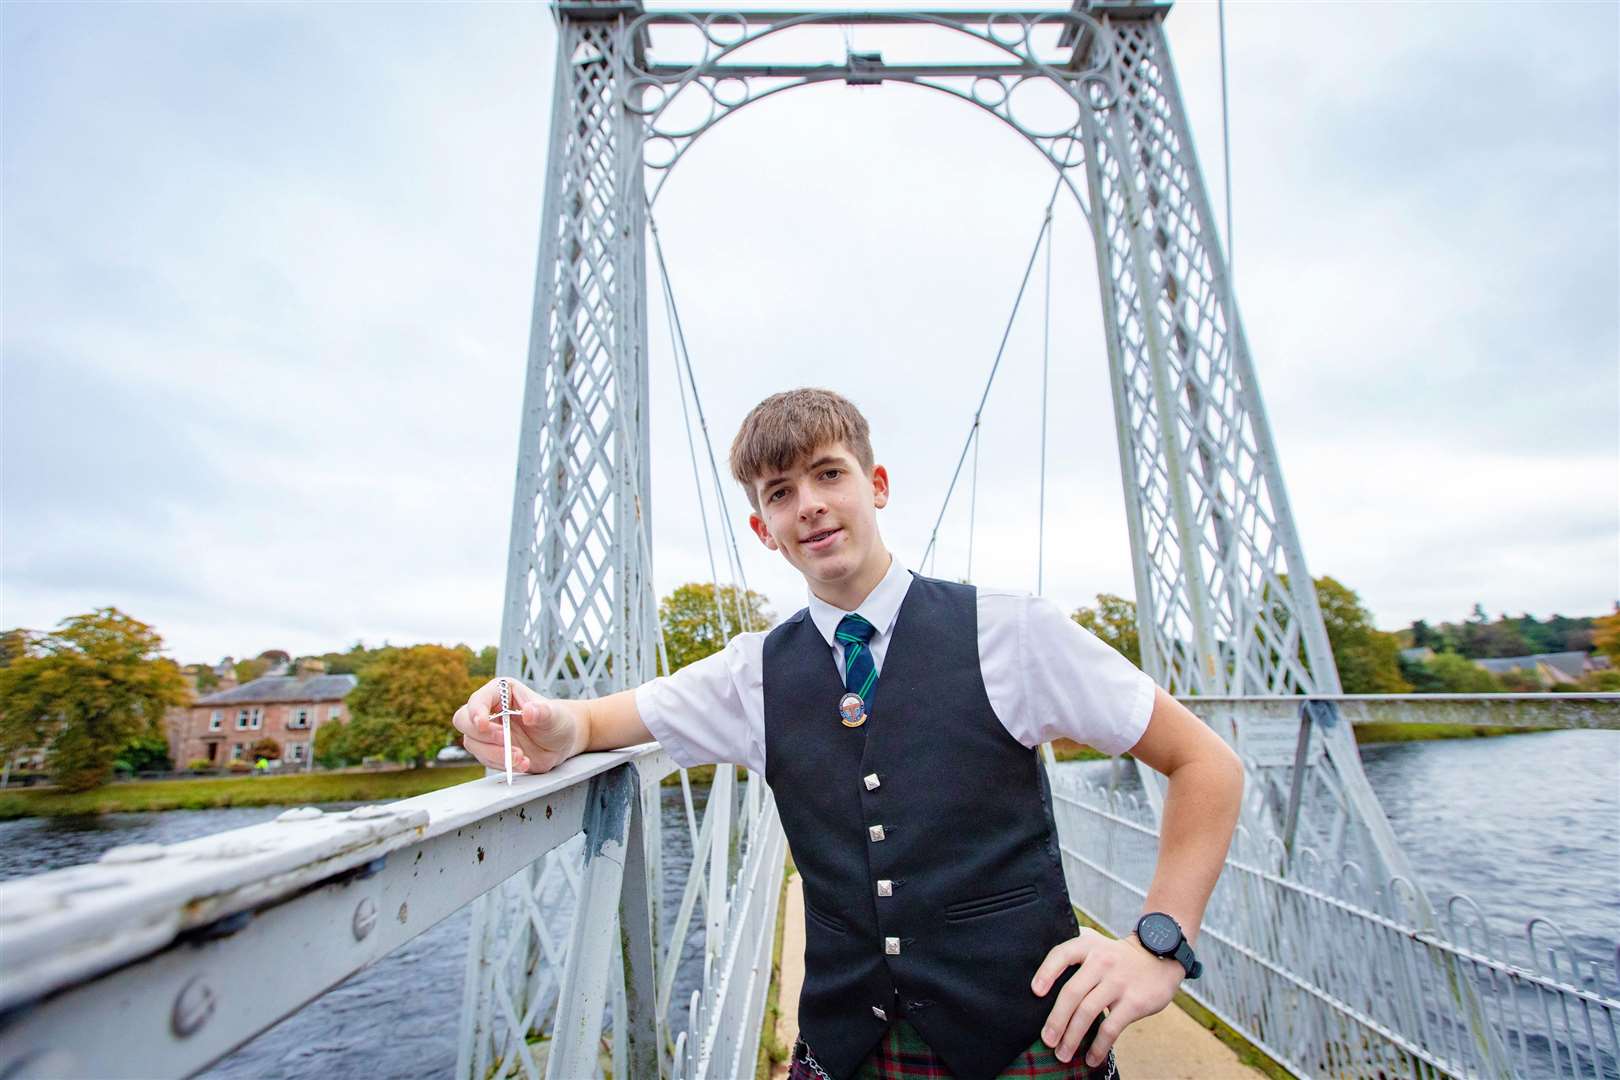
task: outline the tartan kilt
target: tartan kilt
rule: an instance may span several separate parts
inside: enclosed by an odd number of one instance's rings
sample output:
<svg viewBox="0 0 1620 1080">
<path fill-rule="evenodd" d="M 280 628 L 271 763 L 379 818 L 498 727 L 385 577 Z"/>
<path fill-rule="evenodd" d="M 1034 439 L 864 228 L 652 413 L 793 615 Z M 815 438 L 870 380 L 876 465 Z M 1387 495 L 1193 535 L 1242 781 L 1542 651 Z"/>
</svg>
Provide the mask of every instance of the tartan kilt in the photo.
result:
<svg viewBox="0 0 1620 1080">
<path fill-rule="evenodd" d="M 856 1071 L 854 1080 L 952 1080 L 952 1075 L 911 1025 L 902 1019 L 890 1025 L 881 1042 Z M 1120 1080 L 1112 1047 L 1104 1062 L 1094 1069 L 1086 1065 L 1083 1053 L 1078 1052 L 1068 1064 L 1058 1060 L 1053 1049 L 1038 1039 L 998 1076 L 1001 1080 Z M 794 1044 L 788 1080 L 837 1080 L 821 1070 L 801 1038 Z"/>
</svg>

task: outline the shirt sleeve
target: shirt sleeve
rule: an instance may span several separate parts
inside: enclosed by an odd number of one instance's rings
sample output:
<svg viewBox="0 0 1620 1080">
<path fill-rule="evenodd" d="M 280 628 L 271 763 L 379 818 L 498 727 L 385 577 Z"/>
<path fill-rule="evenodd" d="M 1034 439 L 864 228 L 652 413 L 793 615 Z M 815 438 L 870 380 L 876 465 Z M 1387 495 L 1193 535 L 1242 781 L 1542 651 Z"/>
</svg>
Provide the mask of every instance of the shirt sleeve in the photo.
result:
<svg viewBox="0 0 1620 1080">
<path fill-rule="evenodd" d="M 764 776 L 762 667 L 763 633 L 746 633 L 735 636 L 725 649 L 686 666 L 668 676 L 653 679 L 637 688 L 634 695 L 641 721 L 681 767 L 726 763 L 742 765 Z"/>
<path fill-rule="evenodd" d="M 1078 624 L 1051 602 L 1027 593 L 981 591 L 979 602 L 981 667 L 987 693 L 1004 727 L 1023 745 L 1032 747 L 1057 738 L 1068 738 L 1111 756 L 1130 750 L 1146 730 L 1155 700 L 1155 682 L 1125 657 Z"/>
</svg>

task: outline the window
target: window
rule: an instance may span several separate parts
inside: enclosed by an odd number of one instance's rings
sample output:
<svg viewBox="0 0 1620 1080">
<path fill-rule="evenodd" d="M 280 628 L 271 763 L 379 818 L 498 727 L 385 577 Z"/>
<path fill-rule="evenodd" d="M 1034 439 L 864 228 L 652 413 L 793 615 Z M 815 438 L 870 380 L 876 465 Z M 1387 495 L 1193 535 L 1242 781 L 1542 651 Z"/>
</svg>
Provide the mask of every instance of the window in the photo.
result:
<svg viewBox="0 0 1620 1080">
<path fill-rule="evenodd" d="M 240 743 L 233 743 L 231 749 L 231 761 L 243 760 L 247 749 L 246 744 Z"/>
<path fill-rule="evenodd" d="M 294 710 L 291 710 L 292 714 L 287 726 L 290 728 L 309 728 L 310 714 L 311 710 L 307 708 L 299 708 Z"/>
<path fill-rule="evenodd" d="M 307 744 L 302 742 L 294 742 L 287 745 L 288 759 L 291 762 L 300 763 L 306 761 L 306 756 Z"/>
<path fill-rule="evenodd" d="M 210 715 L 209 726 L 209 731 L 218 731 L 222 729 L 223 717 L 223 710 L 213 710 Z"/>
<path fill-rule="evenodd" d="M 339 720 L 342 716 L 342 710 L 341 706 L 334 705 L 329 708 L 328 715 L 328 720 Z"/>
<path fill-rule="evenodd" d="M 238 711 L 236 719 L 236 730 L 246 730 L 249 725 L 249 718 L 250 712 L 246 709 L 242 709 Z"/>
<path fill-rule="evenodd" d="M 255 707 L 251 711 L 250 722 L 249 726 L 253 729 L 258 729 L 262 727 L 263 712 L 262 708 Z"/>
</svg>

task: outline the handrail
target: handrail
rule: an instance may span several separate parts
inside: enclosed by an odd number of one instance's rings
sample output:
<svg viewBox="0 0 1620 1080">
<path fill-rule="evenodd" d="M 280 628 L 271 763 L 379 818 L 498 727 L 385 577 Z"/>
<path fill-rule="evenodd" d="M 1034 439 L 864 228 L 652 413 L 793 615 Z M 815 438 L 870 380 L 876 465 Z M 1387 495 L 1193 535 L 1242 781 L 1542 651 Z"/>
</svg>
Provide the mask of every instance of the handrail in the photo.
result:
<svg viewBox="0 0 1620 1080">
<path fill-rule="evenodd" d="M 656 742 L 612 752 L 579 755 L 545 775 L 518 777 L 510 787 L 497 775 L 392 803 L 327 814 L 312 806 L 287 811 L 272 821 L 171 845 L 135 845 L 112 849 L 97 862 L 0 884 L 0 1075 L 189 1075 L 211 1064 L 367 965 L 528 869 L 580 848 L 570 842 L 583 835 L 583 865 L 568 871 L 579 901 L 565 953 L 553 957 L 568 992 L 550 1029 L 550 1071 L 557 1076 L 594 1071 L 604 1009 L 612 995 L 615 1058 L 634 1074 L 705 1073 L 680 1059 L 658 1000 L 663 967 L 679 957 L 679 943 L 661 941 L 657 932 L 657 823 L 644 822 L 663 779 L 678 768 Z M 680 1036 L 681 1053 L 724 1058 L 723 1070 L 751 1060 L 759 1033 L 730 1029 L 761 1014 L 765 987 L 758 977 L 762 955 L 767 975 L 784 847 L 773 804 L 757 778 L 750 777 L 738 837 L 729 840 L 714 797 L 704 819 L 716 852 L 694 857 L 691 873 L 700 877 L 718 864 L 719 892 L 705 898 L 730 908 L 735 929 L 709 948 L 720 969 L 691 1006 L 704 1027 Z M 85 1037 L 84 1031 L 116 1022 L 118 1038 Z M 501 1070 L 533 1068 L 503 1054 L 493 1063 Z M 733 843 L 742 862 L 727 866 Z"/>
</svg>

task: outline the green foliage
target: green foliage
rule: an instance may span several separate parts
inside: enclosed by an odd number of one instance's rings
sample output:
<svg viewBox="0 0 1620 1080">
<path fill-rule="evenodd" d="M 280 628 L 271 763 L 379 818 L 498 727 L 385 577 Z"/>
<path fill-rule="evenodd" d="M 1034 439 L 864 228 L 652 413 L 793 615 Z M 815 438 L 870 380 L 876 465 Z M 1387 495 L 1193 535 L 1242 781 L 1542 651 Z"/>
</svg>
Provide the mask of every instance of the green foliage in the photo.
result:
<svg viewBox="0 0 1620 1080">
<path fill-rule="evenodd" d="M 122 748 L 116 760 L 126 769 L 133 772 L 145 772 L 168 771 L 172 768 L 168 752 L 168 742 L 162 735 L 149 731 L 133 739 Z"/>
<path fill-rule="evenodd" d="M 446 744 L 451 732 L 449 721 L 456 709 L 465 703 L 475 685 L 469 675 L 465 656 L 457 650 L 436 645 L 420 645 L 399 650 L 360 669 L 358 684 L 346 700 L 352 719 L 346 724 L 351 753 L 422 763 Z"/>
<path fill-rule="evenodd" d="M 660 602 L 660 615 L 669 667 L 673 671 L 721 650 L 727 643 L 731 634 L 747 631 L 763 631 L 771 625 L 773 617 L 765 608 L 766 597 L 750 590 L 745 595 L 735 586 L 721 586 L 717 603 L 715 586 L 711 583 L 688 583 L 678 587 Z M 724 626 L 718 608 L 724 611 Z"/>
<path fill-rule="evenodd" d="M 1592 645 L 1599 654 L 1609 657 L 1616 663 L 1620 663 L 1620 603 L 1613 613 L 1592 620 Z"/>
<path fill-rule="evenodd" d="M 201 757 L 192 759 L 186 763 L 187 770 L 208 770 L 216 767 L 216 763 L 205 757 Z"/>
<path fill-rule="evenodd" d="M 1501 692 L 1502 686 L 1498 679 L 1489 671 L 1480 667 L 1471 660 L 1455 653 L 1443 652 L 1421 664 L 1421 681 L 1416 688 L 1423 692 L 1482 693 Z"/>
<path fill-rule="evenodd" d="M 355 746 L 348 723 L 341 721 L 327 721 L 316 728 L 314 755 L 317 764 L 326 769 L 333 769 L 361 762 L 363 755 Z"/>
<path fill-rule="evenodd" d="M 1547 691 L 1547 686 L 1538 672 L 1532 669 L 1515 668 L 1495 675 L 1500 690 L 1505 692 L 1524 693 L 1539 693 Z"/>
<path fill-rule="evenodd" d="M 234 673 L 238 683 L 244 685 L 262 676 L 269 668 L 270 664 L 268 660 L 261 658 L 241 660 L 234 665 Z"/>
<path fill-rule="evenodd" d="M 163 641 L 153 628 L 111 607 L 68 618 L 51 634 L 26 634 L 21 653 L 0 670 L 0 754 L 40 745 L 48 750 L 49 766 L 58 785 L 68 791 L 83 791 L 107 782 L 121 750 L 133 740 L 161 730 L 165 709 L 187 702 L 190 691 L 176 663 L 160 656 Z"/>
<path fill-rule="evenodd" d="M 1371 613 L 1362 605 L 1356 592 L 1330 576 L 1315 578 L 1317 598 L 1344 692 L 1375 694 L 1406 693 L 1412 690 L 1411 684 L 1403 677 L 1399 660 L 1399 644 L 1395 635 L 1374 629 Z"/>
<path fill-rule="evenodd" d="M 1620 670 L 1609 669 L 1591 672 L 1585 675 L 1575 686 L 1576 690 L 1582 692 L 1620 692 Z"/>
<path fill-rule="evenodd" d="M 187 666 L 182 670 L 193 676 L 199 693 L 205 693 L 218 687 L 221 681 L 209 664 L 193 664 Z"/>
<path fill-rule="evenodd" d="M 467 664 L 469 675 L 480 685 L 495 677 L 497 672 L 498 649 L 495 645 L 487 646 L 475 654 L 467 645 L 458 645 L 456 650 L 467 653 Z"/>
<path fill-rule="evenodd" d="M 1433 628 L 1421 621 L 1412 624 L 1412 645 L 1429 647 L 1438 652 L 1451 652 L 1472 659 L 1508 657 L 1567 651 L 1587 651 L 1592 648 L 1594 620 L 1588 617 L 1572 618 L 1556 614 L 1544 621 L 1526 613 L 1514 619 L 1504 614 L 1492 622 L 1481 604 L 1475 604 L 1469 617 L 1461 623 L 1443 622 Z"/>
<path fill-rule="evenodd" d="M 1096 607 L 1080 607 L 1070 617 L 1077 623 L 1117 650 L 1139 668 L 1142 664 L 1136 606 L 1134 601 L 1110 593 L 1098 593 Z"/>
</svg>

